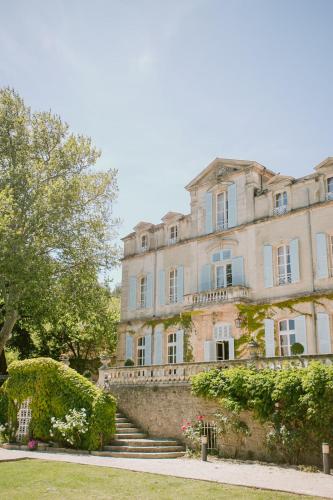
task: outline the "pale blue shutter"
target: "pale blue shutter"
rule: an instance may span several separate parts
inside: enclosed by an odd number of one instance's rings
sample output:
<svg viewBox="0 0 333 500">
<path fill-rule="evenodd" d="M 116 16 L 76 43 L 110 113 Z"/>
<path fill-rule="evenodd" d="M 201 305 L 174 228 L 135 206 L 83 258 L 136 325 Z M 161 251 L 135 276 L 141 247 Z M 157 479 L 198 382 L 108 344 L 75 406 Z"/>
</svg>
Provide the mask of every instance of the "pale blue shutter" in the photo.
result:
<svg viewBox="0 0 333 500">
<path fill-rule="evenodd" d="M 176 333 L 176 363 L 183 363 L 184 351 L 184 334 L 183 330 L 178 330 Z"/>
<path fill-rule="evenodd" d="M 213 198 L 212 193 L 206 191 L 205 196 L 205 233 L 208 234 L 213 232 Z"/>
<path fill-rule="evenodd" d="M 221 259 L 221 253 L 223 252 L 217 252 L 213 254 L 212 257 L 212 261 L 213 263 L 218 262 L 223 259 Z"/>
<path fill-rule="evenodd" d="M 302 344 L 304 348 L 304 354 L 307 354 L 308 351 L 307 346 L 306 322 L 306 319 L 304 315 L 295 318 L 295 334 L 296 342 Z"/>
<path fill-rule="evenodd" d="M 328 278 L 328 265 L 327 246 L 326 233 L 316 233 L 317 265 L 317 278 Z"/>
<path fill-rule="evenodd" d="M 155 328 L 154 336 L 155 340 L 154 347 L 154 364 L 158 365 L 163 364 L 163 332 L 160 330 L 156 330 Z"/>
<path fill-rule="evenodd" d="M 127 333 L 126 332 L 125 349 L 125 360 L 129 359 L 133 359 L 133 339 L 131 335 Z"/>
<path fill-rule="evenodd" d="M 216 342 L 212 340 L 210 340 L 204 342 L 204 361 L 207 362 L 212 361 L 216 361 Z"/>
<path fill-rule="evenodd" d="M 206 291 L 211 289 L 212 288 L 211 283 L 211 266 L 210 264 L 206 264 L 202 266 L 200 274 L 199 291 Z"/>
<path fill-rule="evenodd" d="M 240 285 L 244 285 L 244 261 L 243 257 L 234 257 L 232 260 L 232 282 L 233 286 Z"/>
<path fill-rule="evenodd" d="M 164 304 L 165 306 L 165 272 L 164 270 L 160 270 L 159 273 L 159 281 L 158 285 L 159 297 L 159 305 L 163 306 Z"/>
<path fill-rule="evenodd" d="M 299 240 L 297 239 L 293 239 L 290 243 L 290 253 L 291 275 L 291 282 L 294 283 L 299 281 L 300 280 L 299 259 Z"/>
<path fill-rule="evenodd" d="M 270 245 L 264 245 L 263 249 L 264 257 L 264 284 L 265 288 L 268 288 L 273 287 L 273 255 L 272 246 Z"/>
<path fill-rule="evenodd" d="M 177 301 L 178 303 L 182 303 L 183 302 L 184 292 L 184 267 L 182 266 L 178 266 L 177 269 Z"/>
<path fill-rule="evenodd" d="M 152 338 L 151 334 L 147 334 L 146 336 L 145 334 L 145 365 L 149 366 L 150 364 L 151 366 L 151 353 L 152 355 L 151 348 L 151 338 Z"/>
<path fill-rule="evenodd" d="M 264 321 L 265 337 L 265 347 L 266 357 L 274 357 L 275 355 L 275 343 L 274 324 L 274 320 L 270 319 L 265 319 Z"/>
<path fill-rule="evenodd" d="M 136 276 L 130 276 L 129 281 L 129 309 L 134 310 L 132 309 L 136 309 L 136 290 L 137 280 Z"/>
<path fill-rule="evenodd" d="M 229 341 L 229 359 L 232 360 L 235 358 L 234 345 L 234 338 L 230 338 Z"/>
<path fill-rule="evenodd" d="M 153 284 L 152 273 L 147 273 L 147 293 L 146 306 L 147 308 L 151 308 L 153 305 Z"/>
<path fill-rule="evenodd" d="M 229 228 L 234 227 L 237 225 L 237 193 L 236 184 L 234 183 L 228 186 L 228 226 Z"/>
<path fill-rule="evenodd" d="M 329 319 L 329 315 L 326 313 L 317 313 L 317 324 L 318 346 L 319 354 L 329 354 L 332 352 L 331 345 L 330 330 Z"/>
</svg>

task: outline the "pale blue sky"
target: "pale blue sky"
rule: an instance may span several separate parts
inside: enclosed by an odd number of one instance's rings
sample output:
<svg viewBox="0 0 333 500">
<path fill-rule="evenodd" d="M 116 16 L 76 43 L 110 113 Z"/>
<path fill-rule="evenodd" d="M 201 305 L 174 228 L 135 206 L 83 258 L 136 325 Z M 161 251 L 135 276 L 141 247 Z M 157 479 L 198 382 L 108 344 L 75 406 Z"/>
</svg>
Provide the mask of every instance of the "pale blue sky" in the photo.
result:
<svg viewBox="0 0 333 500">
<path fill-rule="evenodd" d="M 91 136 L 103 153 L 99 167 L 118 167 L 120 193 L 115 213 L 124 220 L 119 234 L 126 235 L 140 219 L 157 223 L 168 210 L 189 212 L 189 198 L 183 187 L 216 156 L 256 160 L 271 169 L 298 177 L 310 172 L 313 166 L 333 153 L 333 0 L 94 0 L 51 0 L 0 0 L 1 23 L 0 38 L 0 84 L 14 87 L 34 109 L 51 109 L 62 116 L 75 131 Z"/>
</svg>

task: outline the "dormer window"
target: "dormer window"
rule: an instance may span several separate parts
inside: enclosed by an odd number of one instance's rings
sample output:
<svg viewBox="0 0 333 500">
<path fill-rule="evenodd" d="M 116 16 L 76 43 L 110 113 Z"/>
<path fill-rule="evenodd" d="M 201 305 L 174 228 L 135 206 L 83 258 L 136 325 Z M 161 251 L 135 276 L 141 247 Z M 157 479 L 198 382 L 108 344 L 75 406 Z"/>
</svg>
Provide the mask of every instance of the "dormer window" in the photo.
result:
<svg viewBox="0 0 333 500">
<path fill-rule="evenodd" d="M 333 177 L 327 179 L 327 199 L 329 200 L 333 200 Z"/>
<path fill-rule="evenodd" d="M 176 225 L 174 225 L 169 228 L 169 244 L 173 244 L 177 243 L 178 239 L 178 226 Z"/>
<path fill-rule="evenodd" d="M 149 235 L 145 234 L 141 236 L 141 251 L 144 252 L 148 250 L 148 236 Z"/>
<path fill-rule="evenodd" d="M 283 192 L 277 193 L 275 196 L 275 200 L 273 212 L 274 215 L 280 215 L 285 214 L 288 210 L 288 201 L 287 192 L 285 191 Z"/>
<path fill-rule="evenodd" d="M 222 230 L 227 228 L 228 226 L 228 199 L 227 192 L 222 192 L 217 195 L 216 202 L 216 224 L 217 230 Z"/>
</svg>

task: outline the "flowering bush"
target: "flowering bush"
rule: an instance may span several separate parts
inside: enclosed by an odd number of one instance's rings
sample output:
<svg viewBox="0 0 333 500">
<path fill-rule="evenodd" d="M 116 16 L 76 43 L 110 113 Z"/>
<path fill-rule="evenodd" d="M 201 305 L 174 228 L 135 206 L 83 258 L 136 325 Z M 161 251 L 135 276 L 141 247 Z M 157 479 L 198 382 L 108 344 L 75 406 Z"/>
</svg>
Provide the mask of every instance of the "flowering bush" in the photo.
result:
<svg viewBox="0 0 333 500">
<path fill-rule="evenodd" d="M 200 444 L 201 436 L 204 435 L 204 416 L 200 415 L 192 422 L 190 422 L 185 419 L 183 421 L 183 425 L 180 427 L 185 437 L 192 443 L 195 448 L 199 448 Z"/>
<path fill-rule="evenodd" d="M 85 409 L 81 407 L 81 410 L 71 409 L 67 415 L 66 415 L 64 420 L 58 419 L 54 417 L 51 418 L 52 430 L 50 431 L 50 435 L 61 441 L 74 447 L 75 448 L 79 448 L 83 435 L 88 432 L 88 427 L 87 414 Z"/>
<path fill-rule="evenodd" d="M 30 439 L 28 442 L 28 446 L 29 450 L 34 450 L 38 448 L 38 441 L 33 439 Z"/>
<path fill-rule="evenodd" d="M 0 424 L 0 443 L 5 442 L 7 438 L 7 424 Z"/>
</svg>

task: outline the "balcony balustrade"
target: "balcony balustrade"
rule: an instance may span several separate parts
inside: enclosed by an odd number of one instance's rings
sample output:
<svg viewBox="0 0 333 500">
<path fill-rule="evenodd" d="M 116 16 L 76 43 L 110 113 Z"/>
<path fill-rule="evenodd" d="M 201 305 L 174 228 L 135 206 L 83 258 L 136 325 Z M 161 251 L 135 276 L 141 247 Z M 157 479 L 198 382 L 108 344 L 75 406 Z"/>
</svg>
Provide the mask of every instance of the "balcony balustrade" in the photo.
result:
<svg viewBox="0 0 333 500">
<path fill-rule="evenodd" d="M 200 306 L 204 306 L 208 304 L 212 304 L 224 302 L 233 302 L 239 300 L 245 300 L 249 298 L 249 288 L 242 286 L 231 286 L 233 287 L 220 288 L 207 291 L 190 294 L 184 296 L 184 303 L 185 307 Z"/>
<path fill-rule="evenodd" d="M 273 210 L 273 215 L 276 216 L 282 215 L 288 212 L 288 206 L 286 205 L 281 205 L 283 206 L 274 207 Z"/>
<path fill-rule="evenodd" d="M 99 371 L 99 379 L 98 384 L 102 387 L 107 390 L 111 389 L 113 385 L 135 385 L 158 384 L 187 384 L 192 376 L 209 370 L 214 368 L 223 369 L 227 369 L 238 366 L 250 366 L 259 369 L 269 368 L 274 370 L 278 370 L 293 367 L 305 367 L 312 361 L 319 361 L 324 364 L 330 365 L 333 364 L 333 354 L 325 355 L 307 355 L 297 356 L 231 360 L 225 361 L 188 363 L 161 365 L 107 368 L 102 366 Z"/>
</svg>

